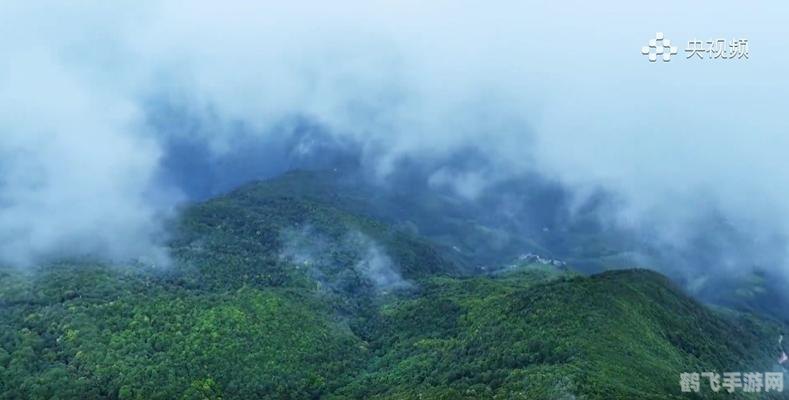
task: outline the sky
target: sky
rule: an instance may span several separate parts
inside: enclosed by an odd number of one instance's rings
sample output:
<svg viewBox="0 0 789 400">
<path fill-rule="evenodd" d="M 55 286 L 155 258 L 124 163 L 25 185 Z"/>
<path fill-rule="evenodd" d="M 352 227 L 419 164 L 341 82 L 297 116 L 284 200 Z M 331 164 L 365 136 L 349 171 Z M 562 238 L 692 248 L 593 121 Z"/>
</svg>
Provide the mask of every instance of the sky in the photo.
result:
<svg viewBox="0 0 789 400">
<path fill-rule="evenodd" d="M 711 237 L 722 255 L 708 265 L 681 264 L 685 268 L 718 274 L 741 270 L 750 260 L 789 276 L 789 176 L 788 67 L 789 4 L 784 1 L 741 2 L 507 1 L 480 2 L 460 1 L 406 1 L 268 2 L 140 1 L 63 3 L 54 1 L 0 3 L 0 263 L 26 266 L 62 257 L 92 254 L 108 259 L 140 259 L 166 264 L 164 223 L 177 215 L 178 205 L 296 165 L 329 166 L 341 158 L 326 148 L 350 151 L 380 182 L 397 173 L 402 160 L 442 160 L 472 147 L 489 162 L 454 173 L 438 166 L 424 178 L 472 201 L 498 182 L 530 172 L 563 184 L 578 205 L 601 190 L 615 200 L 599 217 L 603 223 L 642 234 L 667 252 L 684 258 L 701 237 Z M 687 41 L 720 39 L 748 39 L 749 59 L 715 60 L 685 59 Z M 650 63 L 639 51 L 660 31 L 680 50 L 670 62 Z M 720 236 L 712 221 L 724 221 L 737 233 Z"/>
</svg>

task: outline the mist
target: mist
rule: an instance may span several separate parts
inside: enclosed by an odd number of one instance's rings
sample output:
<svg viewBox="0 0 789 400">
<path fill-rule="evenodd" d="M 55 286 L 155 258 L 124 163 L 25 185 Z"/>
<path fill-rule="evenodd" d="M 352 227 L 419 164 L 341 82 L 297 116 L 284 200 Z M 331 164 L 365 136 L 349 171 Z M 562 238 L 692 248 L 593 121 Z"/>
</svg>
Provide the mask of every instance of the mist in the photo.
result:
<svg viewBox="0 0 789 400">
<path fill-rule="evenodd" d="M 468 204 L 508 205 L 488 208 L 532 229 L 543 229 L 541 202 L 528 209 L 506 194 L 526 190 L 532 181 L 550 182 L 553 222 L 592 216 L 601 231 L 615 231 L 641 244 L 631 261 L 672 274 L 698 290 L 717 277 L 750 273 L 755 268 L 788 277 L 789 173 L 785 152 L 789 145 L 787 54 L 789 4 L 773 0 L 749 6 L 731 1 L 687 4 L 675 1 L 646 6 L 616 1 L 593 5 L 583 2 L 500 2 L 482 5 L 471 2 L 357 2 L 269 4 L 158 1 L 117 4 L 39 2 L 34 4 L 13 1 L 0 4 L 0 250 L 1 263 L 24 266 L 64 257 L 90 254 L 109 260 L 146 259 L 166 263 L 164 221 L 174 217 L 177 204 L 208 198 L 248 181 L 273 176 L 293 168 L 357 167 L 373 182 L 393 190 L 404 182 L 449 192 Z M 752 54 L 748 60 L 686 60 L 681 53 L 672 63 L 649 63 L 638 50 L 661 31 L 681 48 L 690 39 L 748 38 Z"/>
<path fill-rule="evenodd" d="M 304 270 L 322 289 L 340 292 L 358 292 L 367 285 L 376 293 L 385 293 L 410 287 L 411 283 L 403 278 L 398 267 L 382 246 L 366 235 L 358 231 L 351 231 L 339 240 L 331 240 L 310 226 L 306 226 L 298 229 L 287 230 L 282 233 L 282 249 L 280 253 L 280 260 L 290 264 L 294 268 Z"/>
</svg>

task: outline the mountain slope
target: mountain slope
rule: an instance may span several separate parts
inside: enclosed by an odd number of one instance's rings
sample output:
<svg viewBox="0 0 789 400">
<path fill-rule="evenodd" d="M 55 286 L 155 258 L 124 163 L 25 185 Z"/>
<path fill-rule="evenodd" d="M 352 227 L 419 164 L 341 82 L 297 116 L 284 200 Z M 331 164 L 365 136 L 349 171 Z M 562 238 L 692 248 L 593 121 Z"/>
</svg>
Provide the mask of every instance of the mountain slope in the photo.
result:
<svg viewBox="0 0 789 400">
<path fill-rule="evenodd" d="M 399 301 L 384 307 L 374 342 L 378 354 L 368 371 L 342 393 L 367 398 L 574 398 L 604 399 L 619 398 L 659 399 L 680 398 L 679 373 L 693 371 L 770 371 L 774 363 L 773 334 L 777 336 L 776 327 L 746 316 L 726 316 L 715 313 L 684 295 L 662 276 L 644 269 L 606 273 L 589 277 L 570 277 L 535 283 L 523 277 L 455 279 L 437 278 L 427 281 L 418 297 Z"/>
<path fill-rule="evenodd" d="M 172 245 L 175 256 L 183 262 L 199 264 L 203 273 L 210 275 L 209 281 L 230 285 L 237 285 L 245 282 L 273 286 L 293 284 L 294 277 L 292 265 L 282 260 L 283 252 L 295 236 L 312 236 L 303 238 L 317 246 L 322 241 L 331 246 L 337 263 L 353 263 L 358 246 L 348 245 L 350 236 L 360 236 L 370 240 L 354 240 L 373 242 L 383 247 L 395 263 L 399 273 L 409 278 L 438 273 L 460 273 L 458 264 L 444 257 L 448 252 L 415 235 L 396 229 L 358 213 L 354 214 L 335 206 L 330 202 L 321 202 L 308 196 L 297 196 L 291 193 L 283 195 L 264 184 L 240 189 L 225 196 L 188 208 L 179 223 L 175 240 Z"/>
<path fill-rule="evenodd" d="M 87 265 L 75 267 L 61 265 L 50 271 L 41 271 L 33 281 L 3 276 L 1 294 L 6 303 L 0 318 L 0 398 L 48 399 L 53 398 L 86 399 L 97 398 L 128 399 L 219 398 L 226 392 L 225 398 L 287 397 L 308 398 L 331 389 L 331 382 L 342 382 L 347 372 L 359 367 L 367 352 L 360 340 L 312 293 L 279 288 L 255 288 L 244 286 L 236 290 L 218 291 L 187 289 L 147 272 Z"/>
<path fill-rule="evenodd" d="M 611 272 L 585 277 L 554 265 L 520 263 L 496 269 L 494 273 L 470 275 L 472 268 L 453 250 L 385 218 L 379 219 L 359 191 L 321 199 L 320 180 L 308 185 L 298 173 L 275 181 L 246 186 L 225 196 L 186 208 L 173 228 L 172 266 L 110 265 L 74 261 L 40 267 L 30 271 L 0 270 L 0 399 L 106 399 L 384 398 L 577 398 L 582 399 L 680 398 L 680 372 L 768 371 L 776 367 L 774 341 L 784 326 L 745 314 L 711 309 L 691 299 L 660 274 L 643 270 Z"/>
</svg>

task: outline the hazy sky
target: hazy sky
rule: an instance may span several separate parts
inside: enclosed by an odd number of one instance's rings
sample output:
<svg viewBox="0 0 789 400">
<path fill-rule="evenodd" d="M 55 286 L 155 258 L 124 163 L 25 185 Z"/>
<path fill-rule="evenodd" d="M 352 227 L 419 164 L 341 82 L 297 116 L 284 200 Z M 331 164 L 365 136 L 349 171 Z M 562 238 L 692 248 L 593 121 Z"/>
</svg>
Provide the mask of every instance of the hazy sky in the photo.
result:
<svg viewBox="0 0 789 400">
<path fill-rule="evenodd" d="M 619 198 L 618 208 L 605 219 L 612 224 L 655 233 L 668 248 L 682 247 L 699 222 L 718 213 L 768 248 L 776 267 L 789 270 L 783 237 L 789 233 L 789 121 L 789 63 L 789 2 L 776 0 L 757 2 L 569 2 L 357 1 L 313 2 L 167 1 L 71 3 L 7 1 L 0 3 L 0 261 L 22 265 L 55 256 L 94 252 L 110 258 L 160 258 L 161 221 L 185 195 L 177 186 L 159 179 L 170 141 L 186 137 L 207 143 L 210 157 L 232 157 L 238 142 L 248 136 L 288 136 L 285 121 L 304 117 L 338 139 L 358 144 L 366 164 L 384 179 L 403 157 L 437 157 L 471 146 L 496 161 L 494 167 L 458 178 L 459 194 L 471 197 L 484 190 L 487 182 L 525 171 L 537 171 L 566 185 L 580 198 L 600 188 Z M 687 60 L 684 53 L 688 40 L 749 39 L 750 58 L 746 60 Z M 680 50 L 671 62 L 649 63 L 639 50 L 660 31 Z M 170 104 L 190 115 L 194 127 L 153 126 L 150 121 L 159 104 Z"/>
</svg>

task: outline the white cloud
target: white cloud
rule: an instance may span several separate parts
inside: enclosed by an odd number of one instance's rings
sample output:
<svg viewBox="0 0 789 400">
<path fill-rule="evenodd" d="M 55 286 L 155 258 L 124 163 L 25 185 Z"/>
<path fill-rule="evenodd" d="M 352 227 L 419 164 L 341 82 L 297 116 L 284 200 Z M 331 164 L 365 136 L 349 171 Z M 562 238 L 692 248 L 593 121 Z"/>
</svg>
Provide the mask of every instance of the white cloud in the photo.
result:
<svg viewBox="0 0 789 400">
<path fill-rule="evenodd" d="M 612 218 L 628 226 L 649 226 L 673 244 L 681 244 L 684 229 L 702 213 L 715 209 L 755 233 L 786 233 L 789 228 L 789 172 L 784 151 L 789 145 L 785 94 L 789 88 L 784 49 L 788 6 L 778 0 L 747 6 L 731 1 L 689 5 L 675 0 L 649 10 L 646 5 L 613 1 L 569 5 L 546 2 L 520 3 L 349 1 L 320 4 L 312 2 L 278 3 L 155 1 L 106 5 L 98 1 L 73 5 L 8 2 L 1 7 L 0 136 L 2 192 L 0 196 L 0 222 L 4 235 L 0 259 L 13 263 L 76 249 L 126 257 L 154 248 L 159 216 L 168 206 L 148 196 L 161 154 L 158 137 L 144 128 L 143 102 L 154 96 L 171 96 L 198 110 L 210 110 L 220 122 L 242 121 L 261 133 L 293 114 L 310 117 L 336 134 L 362 141 L 376 170 L 385 175 L 400 156 L 434 156 L 472 145 L 495 160 L 501 175 L 535 169 L 583 192 L 599 186 L 621 197 L 623 208 Z M 753 54 L 748 61 L 691 62 L 679 57 L 670 63 L 650 64 L 640 55 L 640 47 L 659 30 L 681 47 L 690 38 L 748 37 Z M 230 130 L 201 131 L 218 151 L 227 151 Z M 460 188 L 481 191 L 480 175 L 470 174 Z"/>
</svg>

